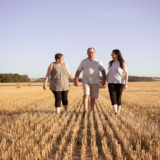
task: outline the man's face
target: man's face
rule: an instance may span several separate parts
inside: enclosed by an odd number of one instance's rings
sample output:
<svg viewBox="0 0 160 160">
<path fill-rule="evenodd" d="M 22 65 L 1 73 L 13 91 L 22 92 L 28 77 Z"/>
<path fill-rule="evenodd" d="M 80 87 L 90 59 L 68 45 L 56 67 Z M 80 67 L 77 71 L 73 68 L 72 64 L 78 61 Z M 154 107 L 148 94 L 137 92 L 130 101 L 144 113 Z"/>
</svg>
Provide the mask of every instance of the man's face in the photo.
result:
<svg viewBox="0 0 160 160">
<path fill-rule="evenodd" d="M 95 53 L 94 49 L 89 49 L 87 53 L 88 54 L 88 58 L 94 58 Z"/>
</svg>

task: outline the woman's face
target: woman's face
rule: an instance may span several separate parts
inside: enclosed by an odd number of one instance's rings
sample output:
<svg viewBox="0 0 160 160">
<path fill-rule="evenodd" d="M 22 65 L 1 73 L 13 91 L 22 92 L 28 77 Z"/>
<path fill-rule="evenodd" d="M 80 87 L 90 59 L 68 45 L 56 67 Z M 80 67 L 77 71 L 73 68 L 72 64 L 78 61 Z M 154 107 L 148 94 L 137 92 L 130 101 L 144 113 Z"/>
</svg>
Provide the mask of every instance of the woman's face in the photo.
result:
<svg viewBox="0 0 160 160">
<path fill-rule="evenodd" d="M 64 59 L 63 55 L 60 59 L 57 59 L 57 62 L 61 64 L 63 63 Z"/>
<path fill-rule="evenodd" d="M 113 60 L 117 59 L 118 57 L 119 56 L 112 51 L 112 54 L 111 55 Z"/>
</svg>

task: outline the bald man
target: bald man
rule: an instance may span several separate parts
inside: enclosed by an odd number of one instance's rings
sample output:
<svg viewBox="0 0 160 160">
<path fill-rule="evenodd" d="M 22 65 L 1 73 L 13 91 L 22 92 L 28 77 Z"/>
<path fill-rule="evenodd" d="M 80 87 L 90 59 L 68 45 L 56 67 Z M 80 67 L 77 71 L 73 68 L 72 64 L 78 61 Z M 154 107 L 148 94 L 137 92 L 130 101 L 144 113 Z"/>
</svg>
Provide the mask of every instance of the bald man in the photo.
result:
<svg viewBox="0 0 160 160">
<path fill-rule="evenodd" d="M 82 71 L 83 69 L 83 75 L 82 82 L 84 95 L 83 98 L 83 108 L 84 110 L 83 115 L 84 117 L 86 112 L 87 114 L 88 102 L 89 97 L 90 95 L 90 99 L 91 113 L 92 113 L 94 108 L 95 100 L 99 98 L 99 92 L 100 76 L 99 71 L 101 71 L 103 78 L 102 82 L 102 86 L 106 85 L 105 84 L 106 78 L 106 73 L 102 63 L 99 59 L 95 58 L 95 49 L 93 48 L 88 48 L 87 53 L 88 57 L 86 59 L 82 60 L 79 66 L 75 75 L 75 79 L 74 84 L 75 86 L 79 86 L 78 78 L 80 74 Z"/>
</svg>

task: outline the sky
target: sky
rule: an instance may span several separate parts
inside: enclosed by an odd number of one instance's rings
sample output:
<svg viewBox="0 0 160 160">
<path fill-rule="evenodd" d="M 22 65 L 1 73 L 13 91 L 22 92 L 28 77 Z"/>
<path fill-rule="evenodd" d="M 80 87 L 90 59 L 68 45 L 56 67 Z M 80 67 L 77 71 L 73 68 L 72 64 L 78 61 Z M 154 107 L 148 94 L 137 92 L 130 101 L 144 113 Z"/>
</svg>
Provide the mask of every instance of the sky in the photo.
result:
<svg viewBox="0 0 160 160">
<path fill-rule="evenodd" d="M 31 78 L 40 78 L 46 76 L 47 69 L 50 64 L 55 61 L 54 57 L 56 53 L 62 53 L 64 56 L 64 60 L 68 65 L 73 77 L 81 61 L 87 57 L 87 49 L 90 47 L 94 47 L 96 52 L 95 57 L 101 60 L 107 72 L 108 72 L 108 63 L 111 59 L 111 53 L 113 49 L 119 49 L 128 66 L 128 74 L 133 76 L 160 77 L 160 0 L 104 0 L 26 0 L 0 0 L 0 73 L 17 73 L 23 75 L 27 75 Z"/>
</svg>

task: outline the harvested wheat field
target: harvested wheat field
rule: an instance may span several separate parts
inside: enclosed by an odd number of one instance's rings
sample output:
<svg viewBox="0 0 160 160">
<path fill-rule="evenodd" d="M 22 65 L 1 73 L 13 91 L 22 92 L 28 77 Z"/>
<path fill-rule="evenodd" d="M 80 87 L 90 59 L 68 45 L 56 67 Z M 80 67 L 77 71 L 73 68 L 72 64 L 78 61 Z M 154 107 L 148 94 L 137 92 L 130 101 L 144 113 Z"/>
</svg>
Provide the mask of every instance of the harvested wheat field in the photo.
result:
<svg viewBox="0 0 160 160">
<path fill-rule="evenodd" d="M 63 106 L 60 114 L 56 116 L 54 105 L 54 97 L 52 93 L 49 89 L 45 91 L 42 88 L 42 83 L 36 86 L 32 85 L 30 86 L 21 84 L 21 88 L 17 88 L 16 84 L 10 85 L 0 85 L 0 159 L 7 160 L 37 160 L 35 159 L 52 160 L 111 160 L 160 160 L 160 88 L 160 82 L 136 82 L 128 84 L 128 90 L 123 92 L 122 102 L 123 103 L 120 115 L 115 117 L 110 101 L 109 96 L 108 89 L 104 88 L 100 89 L 100 97 L 96 102 L 93 114 L 90 114 L 90 107 L 87 114 L 83 117 L 82 97 L 83 95 L 82 86 L 78 87 L 74 87 L 71 83 L 69 94 L 68 116 L 64 111 Z"/>
</svg>

